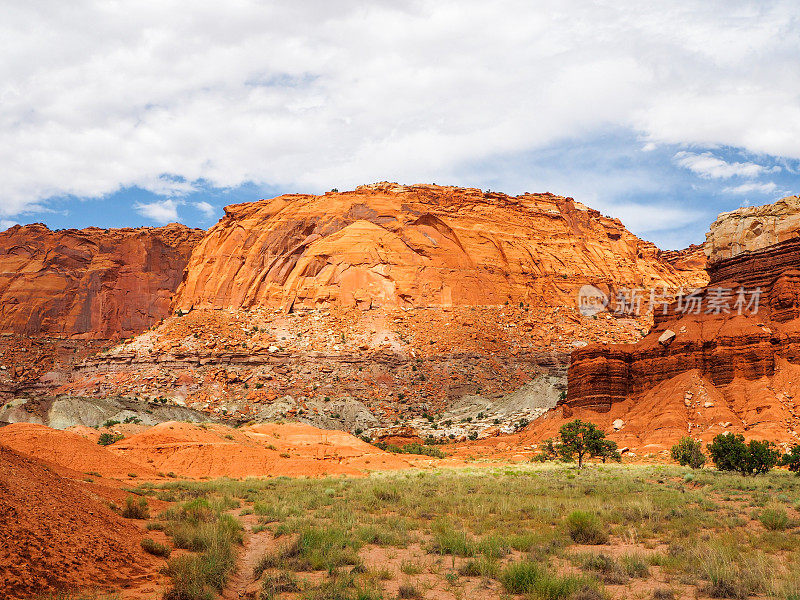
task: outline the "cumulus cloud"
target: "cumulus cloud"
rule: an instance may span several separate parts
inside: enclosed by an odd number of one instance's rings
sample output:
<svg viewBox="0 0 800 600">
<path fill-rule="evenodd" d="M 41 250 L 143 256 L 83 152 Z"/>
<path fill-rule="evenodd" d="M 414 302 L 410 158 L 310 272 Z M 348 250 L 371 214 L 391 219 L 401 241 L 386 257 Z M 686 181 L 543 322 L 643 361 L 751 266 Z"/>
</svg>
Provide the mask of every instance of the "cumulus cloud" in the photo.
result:
<svg viewBox="0 0 800 600">
<path fill-rule="evenodd" d="M 779 167 L 770 168 L 751 162 L 728 162 L 715 156 L 708 151 L 700 154 L 683 151 L 675 154 L 674 159 L 679 166 L 686 168 L 698 175 L 705 178 L 724 179 L 735 177 L 753 178 L 767 172 L 775 172 Z"/>
<path fill-rule="evenodd" d="M 215 215 L 216 209 L 213 205 L 205 201 L 201 201 L 193 203 L 194 207 L 198 209 L 206 218 L 211 218 Z"/>
<path fill-rule="evenodd" d="M 764 183 L 747 183 L 736 186 L 728 187 L 724 188 L 722 192 L 734 194 L 746 194 L 750 193 L 769 194 L 774 195 L 778 186 L 773 182 L 766 182 Z M 781 194 L 785 194 L 789 192 L 782 191 Z"/>
<path fill-rule="evenodd" d="M 138 202 L 134 204 L 134 209 L 143 216 L 159 224 L 166 224 L 172 222 L 177 222 L 179 218 L 177 210 L 178 206 L 178 202 L 173 199 L 165 199 L 167 200 L 156 201 L 148 203 L 144 203 Z"/>
<path fill-rule="evenodd" d="M 661 3 L 542 0 L 533 4 L 519 0 L 444 2 L 434 0 L 270 2 L 243 0 L 230 4 L 200 0 L 187 5 L 177 0 L 108 3 L 87 1 L 17 3 L 4 7 L 0 33 L 0 182 L 0 216 L 12 217 L 53 196 L 100 197 L 131 185 L 173 197 L 188 193 L 201 182 L 219 188 L 250 182 L 314 192 L 379 180 L 456 182 L 462 165 L 501 155 L 533 150 L 615 126 L 636 133 L 647 150 L 666 144 L 725 146 L 800 159 L 800 60 L 800 16 L 793 1 L 720 0 Z M 157 221 L 177 215 L 176 203 L 144 203 L 136 209 Z"/>
</svg>

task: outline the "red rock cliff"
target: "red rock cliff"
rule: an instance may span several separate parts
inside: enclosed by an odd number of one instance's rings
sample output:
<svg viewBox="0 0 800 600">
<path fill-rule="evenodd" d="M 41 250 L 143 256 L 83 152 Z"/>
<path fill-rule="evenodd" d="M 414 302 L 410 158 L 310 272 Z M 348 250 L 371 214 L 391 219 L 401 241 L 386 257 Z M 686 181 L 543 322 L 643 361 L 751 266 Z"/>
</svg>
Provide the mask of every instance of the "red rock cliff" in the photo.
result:
<svg viewBox="0 0 800 600">
<path fill-rule="evenodd" d="M 786 223 L 799 220 L 800 204 L 795 197 L 766 206 L 725 213 L 713 224 L 705 247 L 712 260 L 707 267 L 711 283 L 696 294 L 697 305 L 687 298 L 670 306 L 666 314 L 656 313 L 654 329 L 639 343 L 612 346 L 589 346 L 573 352 L 569 374 L 569 389 L 564 405 L 568 414 L 575 410 L 609 414 L 634 423 L 626 430 L 643 440 L 672 442 L 685 433 L 709 438 L 725 429 L 745 432 L 750 436 L 794 441 L 798 424 L 793 398 L 800 392 L 800 229 L 792 236 Z"/>
<path fill-rule="evenodd" d="M 158 228 L 61 230 L 53 231 L 40 224 L 14 227 L 0 234 L 0 331 L 35 336 L 42 335 L 96 339 L 124 337 L 139 333 L 167 315 L 173 294 L 181 280 L 191 251 L 203 235 L 203 231 L 176 224 Z"/>
<path fill-rule="evenodd" d="M 383 182 L 343 193 L 329 193 L 322 196 L 294 195 L 228 207 L 225 216 L 193 251 L 186 279 L 177 293 L 175 308 L 244 308 L 270 306 L 318 308 L 328 306 L 389 307 L 524 304 L 575 305 L 577 290 L 589 282 L 607 291 L 620 286 L 684 286 L 686 276 L 661 257 L 659 249 L 628 232 L 618 220 L 609 218 L 568 198 L 548 194 L 511 196 L 472 189 L 428 185 L 406 186 Z"/>
</svg>

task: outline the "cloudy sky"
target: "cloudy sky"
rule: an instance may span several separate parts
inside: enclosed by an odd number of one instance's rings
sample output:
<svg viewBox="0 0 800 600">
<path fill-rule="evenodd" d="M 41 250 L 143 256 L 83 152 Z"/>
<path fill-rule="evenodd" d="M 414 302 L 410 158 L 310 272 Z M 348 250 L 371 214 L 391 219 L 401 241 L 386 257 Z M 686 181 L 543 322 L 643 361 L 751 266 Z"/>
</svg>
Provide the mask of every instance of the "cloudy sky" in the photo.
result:
<svg viewBox="0 0 800 600">
<path fill-rule="evenodd" d="M 512 193 L 549 191 L 570 196 L 620 219 L 636 233 L 669 249 L 700 241 L 716 213 L 800 193 L 800 12 L 795 1 L 680 1 L 649 3 L 638 0 L 410 1 L 202 1 L 0 1 L 0 227 L 38 221 L 57 227 L 154 225 L 174 221 L 207 228 L 221 216 L 223 205 L 291 192 L 319 192 L 382 180 L 474 186 Z"/>
</svg>

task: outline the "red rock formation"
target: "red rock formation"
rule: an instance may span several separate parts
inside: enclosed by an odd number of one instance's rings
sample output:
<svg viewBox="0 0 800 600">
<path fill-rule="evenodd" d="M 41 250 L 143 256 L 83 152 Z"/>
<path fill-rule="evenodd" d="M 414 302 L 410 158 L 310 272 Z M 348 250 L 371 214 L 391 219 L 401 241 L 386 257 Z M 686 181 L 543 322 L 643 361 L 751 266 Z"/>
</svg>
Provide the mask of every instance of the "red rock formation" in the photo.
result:
<svg viewBox="0 0 800 600">
<path fill-rule="evenodd" d="M 124 337 L 139 333 L 167 315 L 173 294 L 181 280 L 190 252 L 203 235 L 203 231 L 176 224 L 158 228 L 61 230 L 53 231 L 40 224 L 14 227 L 0 234 L 0 331 L 35 336 L 73 337 L 91 339 Z"/>
<path fill-rule="evenodd" d="M 620 287 L 684 285 L 686 277 L 660 256 L 660 250 L 630 233 L 618 222 L 569 199 L 548 194 L 513 196 L 470 189 L 429 185 L 408 186 L 382 182 L 343 193 L 329 193 L 322 196 L 295 195 L 226 207 L 226 216 L 211 229 L 192 254 L 187 277 L 177 294 L 175 308 L 246 308 L 261 306 L 318 308 L 332 305 L 376 307 L 525 304 L 574 306 L 579 288 L 587 282 L 607 291 Z"/>
<path fill-rule="evenodd" d="M 797 419 L 793 399 L 800 391 L 800 239 L 760 229 L 772 212 L 784 214 L 787 206 L 796 204 L 792 198 L 767 206 L 724 214 L 712 226 L 706 250 L 718 259 L 708 265 L 710 284 L 695 294 L 700 306 L 695 310 L 688 297 L 670 306 L 665 315 L 657 311 L 652 331 L 636 345 L 591 346 L 573 351 L 569 375 L 568 395 L 563 404 L 566 417 L 575 412 L 609 413 L 626 421 L 649 414 L 641 408 L 646 401 L 678 412 L 666 421 L 637 422 L 632 427 L 640 429 L 640 444 L 655 439 L 670 443 L 686 433 L 709 438 L 725 429 L 744 431 L 748 436 L 787 441 L 796 439 Z M 698 386 L 712 400 L 698 402 Z M 761 241 L 780 237 L 784 240 L 764 247 Z"/>
<path fill-rule="evenodd" d="M 665 251 L 662 252 L 662 257 L 668 262 L 680 273 L 684 276 L 687 287 L 692 288 L 703 287 L 708 284 L 708 275 L 706 271 L 707 259 L 704 244 L 693 244 L 683 250 Z"/>
</svg>

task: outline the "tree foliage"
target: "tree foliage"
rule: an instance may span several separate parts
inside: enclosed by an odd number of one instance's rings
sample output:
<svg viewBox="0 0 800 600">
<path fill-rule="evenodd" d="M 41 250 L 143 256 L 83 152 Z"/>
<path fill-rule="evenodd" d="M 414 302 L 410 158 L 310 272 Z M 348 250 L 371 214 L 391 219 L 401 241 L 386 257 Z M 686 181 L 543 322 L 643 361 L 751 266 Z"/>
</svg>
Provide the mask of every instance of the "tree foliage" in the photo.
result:
<svg viewBox="0 0 800 600">
<path fill-rule="evenodd" d="M 689 466 L 693 469 L 697 469 L 702 468 L 705 463 L 706 458 L 702 451 L 702 446 L 701 442 L 690 437 L 686 436 L 680 439 L 678 443 L 671 448 L 671 457 L 683 466 Z"/>
<path fill-rule="evenodd" d="M 563 425 L 560 429 L 561 442 L 558 447 L 560 455 L 567 460 L 577 459 L 578 467 L 582 469 L 584 457 L 588 456 L 615 459 L 619 456 L 615 443 L 605 439 L 605 433 L 594 424 L 577 419 Z"/>
<path fill-rule="evenodd" d="M 780 454 L 773 446 L 772 442 L 753 440 L 745 444 L 743 434 L 724 433 L 717 435 L 707 448 L 717 469 L 725 471 L 737 471 L 745 475 L 755 475 L 768 472 L 777 464 L 780 458 Z"/>
<path fill-rule="evenodd" d="M 800 476 L 800 444 L 796 444 L 780 459 L 780 464 L 788 467 L 789 470 Z"/>
</svg>

